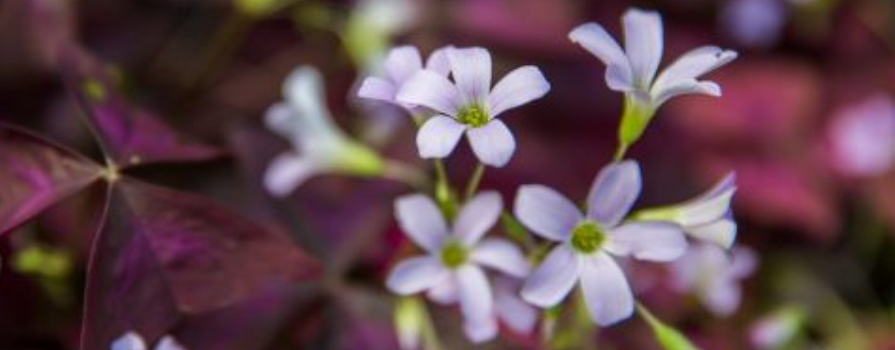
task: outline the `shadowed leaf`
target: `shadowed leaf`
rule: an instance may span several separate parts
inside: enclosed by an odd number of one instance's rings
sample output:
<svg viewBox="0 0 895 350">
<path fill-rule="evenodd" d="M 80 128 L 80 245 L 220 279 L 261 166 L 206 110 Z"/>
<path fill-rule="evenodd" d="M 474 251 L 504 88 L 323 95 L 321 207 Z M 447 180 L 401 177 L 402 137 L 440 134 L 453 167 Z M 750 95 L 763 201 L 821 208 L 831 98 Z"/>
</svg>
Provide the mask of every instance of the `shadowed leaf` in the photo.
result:
<svg viewBox="0 0 895 350">
<path fill-rule="evenodd" d="M 83 109 L 88 121 L 97 132 L 110 157 L 121 167 L 150 163 L 199 161 L 211 159 L 220 155 L 220 151 L 214 148 L 187 140 L 166 124 L 157 115 L 132 105 L 121 95 L 109 66 L 94 58 L 88 53 L 77 48 L 67 49 L 61 60 L 63 78 L 68 88 Z"/>
<path fill-rule="evenodd" d="M 90 160 L 64 147 L 57 145 L 12 126 L 0 124 L 0 234 L 5 233 L 30 219 L 58 201 L 71 195 L 95 181 L 100 176 L 101 168 Z"/>
<path fill-rule="evenodd" d="M 169 332 L 180 318 L 210 312 L 237 304 L 268 289 L 308 280 L 317 276 L 319 269 L 317 263 L 309 258 L 290 241 L 223 209 L 206 199 L 125 178 L 118 183 L 111 196 L 107 222 L 97 238 L 88 279 L 82 349 L 103 349 L 117 336 L 133 329 L 150 338 Z"/>
</svg>

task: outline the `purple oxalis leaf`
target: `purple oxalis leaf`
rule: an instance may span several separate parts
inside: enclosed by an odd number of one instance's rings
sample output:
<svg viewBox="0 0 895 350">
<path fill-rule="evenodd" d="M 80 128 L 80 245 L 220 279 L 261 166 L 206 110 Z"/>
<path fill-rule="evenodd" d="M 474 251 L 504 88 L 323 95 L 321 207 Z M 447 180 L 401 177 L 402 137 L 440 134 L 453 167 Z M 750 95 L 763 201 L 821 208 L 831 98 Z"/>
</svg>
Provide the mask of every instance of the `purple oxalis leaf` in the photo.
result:
<svg viewBox="0 0 895 350">
<path fill-rule="evenodd" d="M 232 306 L 267 290 L 316 277 L 319 273 L 319 265 L 283 236 L 271 232 L 225 210 L 204 198 L 124 178 L 112 190 L 106 224 L 97 237 L 88 280 L 81 349 L 104 349 L 117 336 L 129 330 L 136 330 L 150 338 L 154 338 L 172 329 L 182 317 L 201 314 Z"/>
<path fill-rule="evenodd" d="M 63 77 L 68 88 L 84 110 L 88 122 L 97 133 L 108 155 L 121 167 L 150 163 L 199 161 L 211 159 L 220 156 L 221 152 L 215 148 L 195 142 L 189 141 L 166 124 L 156 115 L 148 111 L 132 105 L 120 93 L 108 66 L 85 51 L 72 45 L 63 52 L 60 62 Z"/>
<path fill-rule="evenodd" d="M 13 126 L 0 124 L 0 235 L 7 232 L 33 217 L 48 207 L 88 186 L 100 177 L 102 168 L 90 160 L 73 151 L 45 140 Z"/>
</svg>

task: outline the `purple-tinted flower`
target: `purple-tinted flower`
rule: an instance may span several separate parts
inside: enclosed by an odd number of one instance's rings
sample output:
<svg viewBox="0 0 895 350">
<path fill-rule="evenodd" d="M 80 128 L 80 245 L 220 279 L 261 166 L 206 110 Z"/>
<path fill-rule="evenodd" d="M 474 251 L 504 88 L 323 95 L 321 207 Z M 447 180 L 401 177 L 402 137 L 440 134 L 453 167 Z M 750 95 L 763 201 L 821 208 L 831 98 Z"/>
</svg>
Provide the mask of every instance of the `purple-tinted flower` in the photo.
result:
<svg viewBox="0 0 895 350">
<path fill-rule="evenodd" d="M 426 291 L 431 299 L 444 304 L 459 303 L 467 325 L 467 334 L 470 339 L 477 342 L 489 340 L 496 336 L 497 328 L 492 326 L 494 311 L 494 299 L 491 287 L 481 267 L 485 266 L 515 277 L 524 277 L 529 271 L 528 262 L 518 247 L 506 240 L 493 238 L 481 240 L 483 235 L 497 222 L 503 207 L 501 197 L 495 192 L 483 192 L 470 200 L 462 207 L 452 227 L 448 226 L 435 202 L 423 195 L 410 195 L 397 199 L 395 207 L 398 222 L 406 234 L 429 254 L 425 256 L 407 259 L 396 266 L 387 280 L 389 290 L 401 295 L 408 295 Z"/>
<path fill-rule="evenodd" d="M 781 349 L 792 341 L 802 327 L 806 317 L 805 311 L 798 307 L 794 306 L 789 306 L 778 310 L 768 315 L 761 318 L 752 325 L 749 330 L 749 339 L 751 344 L 755 349 L 766 350 Z"/>
<path fill-rule="evenodd" d="M 111 350 L 147 350 L 147 345 L 143 338 L 138 334 L 134 332 L 128 332 L 114 341 L 111 346 Z M 186 350 L 183 346 L 178 343 L 172 336 L 165 336 L 159 341 L 154 349 L 157 350 Z"/>
<path fill-rule="evenodd" d="M 720 18 L 720 23 L 724 30 L 730 34 L 739 44 L 750 47 L 765 48 L 776 44 L 780 37 L 787 18 L 787 8 L 784 0 L 734 0 L 726 3 Z"/>
<path fill-rule="evenodd" d="M 445 158 L 452 152 L 462 135 L 466 134 L 474 152 L 482 163 L 496 167 L 501 167 L 508 163 L 516 147 L 513 136 L 505 124 L 496 117 L 505 111 L 544 96 L 551 87 L 539 69 L 533 66 L 521 67 L 511 72 L 491 88 L 492 63 L 490 53 L 482 48 L 447 48 L 447 55 L 451 68 L 453 82 L 444 76 L 427 70 L 420 71 L 407 81 L 398 93 L 397 99 L 401 103 L 424 106 L 443 114 L 431 118 L 422 126 L 417 135 L 417 145 L 422 158 Z"/>
<path fill-rule="evenodd" d="M 829 132 L 833 165 L 844 174 L 855 176 L 876 176 L 886 173 L 895 163 L 895 102 L 889 97 L 885 95 L 876 95 L 859 104 L 841 111 L 833 122 Z"/>
<path fill-rule="evenodd" d="M 700 196 L 680 204 L 656 208 L 645 209 L 635 214 L 638 219 L 663 220 L 675 222 L 683 228 L 686 234 L 693 238 L 718 245 L 724 248 L 730 248 L 736 239 L 737 227 L 731 211 L 731 202 L 736 189 L 736 177 L 734 173 L 730 173 L 708 191 Z"/>
<path fill-rule="evenodd" d="M 751 275 L 754 271 L 758 262 L 757 257 L 751 249 L 740 247 L 733 249 L 730 253 L 717 246 L 709 244 L 694 244 L 684 256 L 672 265 L 673 279 L 673 286 L 680 291 L 691 292 L 695 294 L 711 312 L 719 316 L 728 316 L 734 313 L 739 306 L 742 293 L 740 286 L 740 282 Z"/>
<path fill-rule="evenodd" d="M 568 36 L 572 41 L 579 44 L 597 57 L 607 65 L 605 79 L 610 89 L 626 93 L 648 117 L 663 103 L 673 97 L 685 94 L 705 94 L 715 96 L 721 95 L 721 89 L 716 83 L 709 81 L 698 81 L 697 78 L 735 59 L 737 53 L 712 46 L 704 46 L 690 51 L 684 54 L 657 76 L 657 71 L 663 55 L 663 36 L 662 19 L 657 12 L 630 9 L 623 16 L 625 43 L 624 49 L 613 39 L 603 27 L 595 23 L 584 24 L 574 29 Z"/>
<path fill-rule="evenodd" d="M 438 49 L 430 55 L 424 67 L 421 55 L 418 49 L 412 46 L 401 46 L 390 50 L 383 64 L 384 76 L 380 77 L 371 76 L 365 79 L 358 91 L 358 97 L 382 101 L 398 105 L 412 112 L 416 108 L 415 104 L 402 103 L 396 100 L 396 96 L 406 82 L 415 74 L 424 69 L 440 75 L 447 78 L 450 73 L 450 67 L 446 52 L 447 48 Z"/>
<path fill-rule="evenodd" d="M 550 188 L 538 185 L 526 185 L 520 189 L 516 199 L 514 211 L 519 220 L 533 232 L 545 238 L 559 243 L 527 280 L 522 291 L 522 298 L 538 307 L 550 307 L 559 303 L 579 281 L 591 316 L 599 325 L 609 325 L 629 317 L 634 309 L 634 298 L 623 272 L 611 255 L 622 257 L 632 256 L 636 259 L 661 262 L 674 260 L 683 254 L 688 244 L 679 226 L 671 222 L 653 221 L 622 222 L 641 192 L 641 178 L 639 164 L 630 160 L 608 165 L 598 175 L 588 196 L 586 212 L 582 214 L 575 204 Z"/>
<path fill-rule="evenodd" d="M 348 136 L 333 122 L 331 114 L 325 103 L 324 88 L 321 75 L 316 69 L 303 65 L 294 70 L 285 81 L 283 89 L 286 100 L 270 107 L 265 116 L 267 127 L 290 141 L 294 149 L 280 155 L 273 159 L 265 174 L 264 183 L 269 192 L 278 196 L 286 196 L 312 176 L 328 173 L 334 173 L 370 176 L 380 174 L 384 167 L 384 162 L 376 152 Z"/>
</svg>

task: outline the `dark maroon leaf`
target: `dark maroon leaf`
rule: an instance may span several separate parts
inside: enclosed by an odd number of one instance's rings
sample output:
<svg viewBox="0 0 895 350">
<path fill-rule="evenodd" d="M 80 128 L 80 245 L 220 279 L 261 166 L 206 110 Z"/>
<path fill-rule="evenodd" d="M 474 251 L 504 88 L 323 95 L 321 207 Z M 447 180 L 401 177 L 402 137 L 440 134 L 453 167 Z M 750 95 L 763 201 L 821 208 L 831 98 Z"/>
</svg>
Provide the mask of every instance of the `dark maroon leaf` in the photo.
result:
<svg viewBox="0 0 895 350">
<path fill-rule="evenodd" d="M 18 128 L 0 123 L 0 234 L 5 233 L 21 224 L 56 202 L 73 194 L 99 178 L 102 170 L 99 166 L 90 160 L 68 149 L 50 142 Z"/>
<path fill-rule="evenodd" d="M 187 140 L 166 124 L 155 114 L 130 104 L 121 94 L 109 67 L 88 53 L 76 47 L 69 47 L 61 57 L 62 73 L 67 86 L 84 110 L 88 121 L 95 130 L 109 155 L 121 167 L 150 163 L 198 161 L 214 158 L 220 155 L 219 150 L 199 143 Z"/>
<path fill-rule="evenodd" d="M 267 290 L 316 277 L 320 266 L 308 257 L 289 240 L 223 209 L 206 199 L 125 178 L 116 184 L 111 200 L 107 223 L 97 238 L 88 278 L 82 349 L 104 349 L 117 336 L 129 330 L 135 330 L 151 339 L 170 331 L 180 317 L 197 315 L 232 306 Z"/>
</svg>

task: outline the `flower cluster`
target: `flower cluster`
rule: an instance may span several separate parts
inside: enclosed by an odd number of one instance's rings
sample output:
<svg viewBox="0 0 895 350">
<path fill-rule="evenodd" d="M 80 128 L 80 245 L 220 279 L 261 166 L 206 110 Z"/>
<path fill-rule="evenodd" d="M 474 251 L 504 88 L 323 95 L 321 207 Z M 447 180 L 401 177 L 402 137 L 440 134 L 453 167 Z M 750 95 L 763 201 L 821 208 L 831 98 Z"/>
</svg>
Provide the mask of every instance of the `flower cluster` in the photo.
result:
<svg viewBox="0 0 895 350">
<path fill-rule="evenodd" d="M 111 346 L 111 350 L 147 350 L 148 348 L 144 339 L 138 334 L 134 332 L 128 332 L 114 341 Z M 164 336 L 157 344 L 154 349 L 157 350 L 186 350 L 186 348 L 181 345 L 171 336 Z"/>
<path fill-rule="evenodd" d="M 679 288 L 695 291 L 718 314 L 730 314 L 739 302 L 737 282 L 748 275 L 756 263 L 748 250 L 734 250 L 732 263 L 724 250 L 733 248 L 737 228 L 731 212 L 731 201 L 736 190 L 735 175 L 727 175 L 704 194 L 680 204 L 632 211 L 643 187 L 640 163 L 624 157 L 626 151 L 641 135 L 658 108 L 669 99 L 686 94 L 721 95 L 718 84 L 696 79 L 737 57 L 735 52 L 710 46 L 691 50 L 658 74 L 663 48 L 661 17 L 657 13 L 633 9 L 623 15 L 625 42 L 624 50 L 599 24 L 589 23 L 575 28 L 568 36 L 607 64 L 606 82 L 610 89 L 625 93 L 627 102 L 619 131 L 620 143 L 616 158 L 598 173 L 581 207 L 548 186 L 529 184 L 519 188 L 510 211 L 499 193 L 477 190 L 485 166 L 502 167 L 508 164 L 516 150 L 515 137 L 499 116 L 512 109 L 544 97 L 552 87 L 538 67 L 526 66 L 515 69 L 492 86 L 492 57 L 486 49 L 446 46 L 431 53 L 426 60 L 417 48 L 410 46 L 395 47 L 386 55 L 380 75 L 364 78 L 357 96 L 398 106 L 412 115 L 417 126 L 416 143 L 420 158 L 434 159 L 438 174 L 432 195 L 419 193 L 402 196 L 395 201 L 394 210 L 400 228 L 424 253 L 398 262 L 387 278 L 386 287 L 407 299 L 421 293 L 437 304 L 459 306 L 468 338 L 476 343 L 496 338 L 501 323 L 516 333 L 531 334 L 540 317 L 536 308 L 553 308 L 576 302 L 567 296 L 579 287 L 583 307 L 593 322 L 607 327 L 632 316 L 638 304 L 624 269 L 628 260 L 670 263 Z M 273 160 L 265 183 L 274 194 L 285 195 L 311 174 L 326 172 L 372 175 L 382 174 L 385 162 L 372 150 L 345 135 L 333 124 L 323 101 L 319 73 L 302 67 L 287 80 L 285 92 L 288 102 L 273 106 L 266 117 L 270 128 L 292 141 L 295 149 Z M 465 198 L 441 193 L 452 192 L 440 159 L 450 156 L 464 134 L 480 164 L 469 183 Z M 418 302 L 413 301 L 399 313 L 407 329 L 399 330 L 402 345 L 419 344 L 415 337 L 426 330 L 418 320 Z M 500 222 L 516 224 L 524 236 L 486 237 Z M 710 290 L 706 291 L 692 285 L 708 281 Z"/>
</svg>

